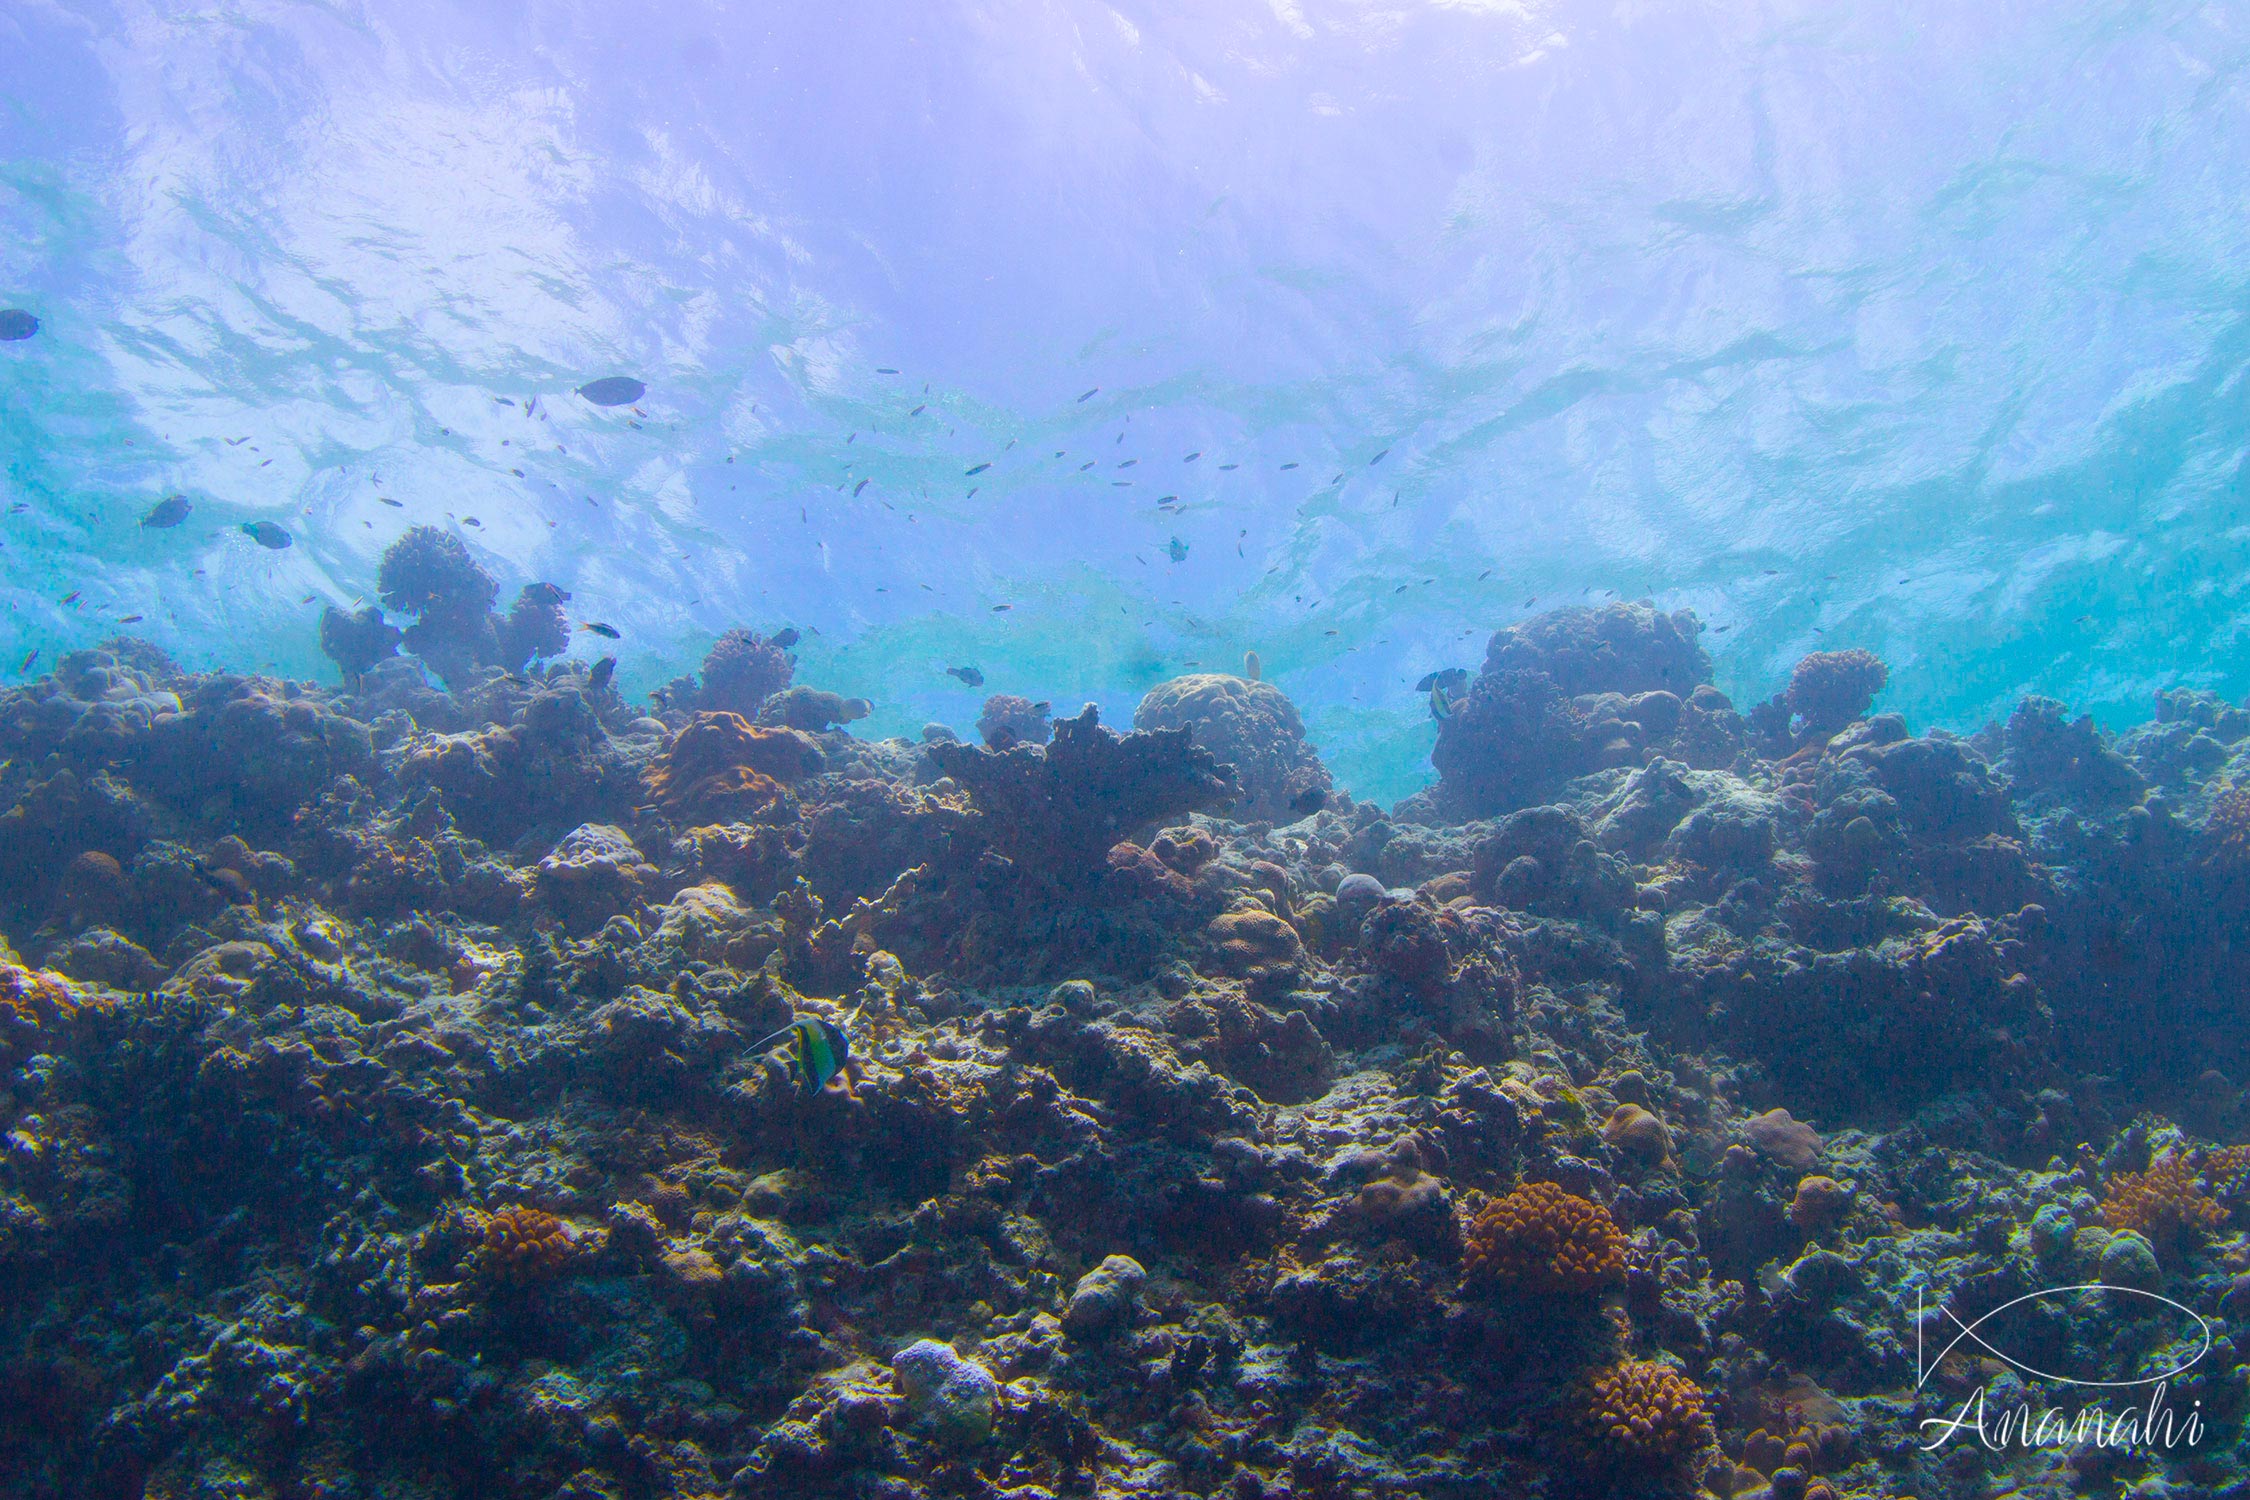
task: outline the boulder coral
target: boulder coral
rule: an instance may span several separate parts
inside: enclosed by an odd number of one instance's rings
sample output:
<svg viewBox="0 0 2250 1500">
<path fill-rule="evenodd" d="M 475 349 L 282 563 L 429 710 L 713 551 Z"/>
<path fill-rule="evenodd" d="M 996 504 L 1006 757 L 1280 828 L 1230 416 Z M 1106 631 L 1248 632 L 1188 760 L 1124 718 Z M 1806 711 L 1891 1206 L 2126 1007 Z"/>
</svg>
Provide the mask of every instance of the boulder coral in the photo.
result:
<svg viewBox="0 0 2250 1500">
<path fill-rule="evenodd" d="M 799 730 L 751 724 L 737 713 L 723 711 L 698 713 L 672 737 L 645 775 L 649 794 L 676 818 L 753 817 L 780 802 L 783 786 L 819 772 L 825 764 L 817 741 Z"/>
<path fill-rule="evenodd" d="M 1244 821 L 1290 822 L 1322 804 L 1332 785 L 1331 777 L 1307 739 L 1296 707 L 1272 684 L 1224 674 L 1193 674 L 1158 684 L 1142 697 L 1133 717 L 1135 730 L 1186 729 L 1221 762 L 1232 765 L 1242 794 L 1231 813 Z"/>
</svg>

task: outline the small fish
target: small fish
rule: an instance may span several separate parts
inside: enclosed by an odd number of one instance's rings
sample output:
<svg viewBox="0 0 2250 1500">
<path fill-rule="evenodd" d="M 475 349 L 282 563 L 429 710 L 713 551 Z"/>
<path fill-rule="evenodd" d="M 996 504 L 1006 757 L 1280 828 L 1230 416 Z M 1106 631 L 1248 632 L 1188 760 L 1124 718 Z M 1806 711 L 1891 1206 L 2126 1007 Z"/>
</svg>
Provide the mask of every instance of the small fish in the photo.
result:
<svg viewBox="0 0 2250 1500">
<path fill-rule="evenodd" d="M 1286 471 L 1293 470 L 1299 467 L 1299 463 L 1293 461 L 1280 465 L 1282 471 Z"/>
<path fill-rule="evenodd" d="M 224 440 L 228 446 L 239 446 L 249 441 L 247 434 L 245 436 Z"/>
<path fill-rule="evenodd" d="M 645 393 L 645 384 L 638 379 L 622 376 L 611 376 L 592 381 L 578 388 L 576 393 L 592 404 L 605 407 L 627 406 L 638 401 Z"/>
<path fill-rule="evenodd" d="M 1051 700 L 1039 700 L 1032 705 L 1031 712 L 1036 715 L 1044 716 L 1051 712 Z"/>
<path fill-rule="evenodd" d="M 1428 698 L 1430 713 L 1433 720 L 1442 722 L 1452 717 L 1454 710 L 1454 703 L 1447 695 L 1442 685 L 1432 685 Z"/>
<path fill-rule="evenodd" d="M 1240 464 L 1232 463 L 1228 463 L 1218 466 L 1220 471 L 1231 471 L 1238 468 Z"/>
<path fill-rule="evenodd" d="M 1190 463 L 1195 462 L 1200 459 L 1201 455 L 1200 450 L 1185 454 L 1182 460 L 1183 463 Z"/>
<path fill-rule="evenodd" d="M 949 667 L 945 672 L 970 687 L 978 687 L 984 684 L 985 678 L 981 670 L 973 666 Z"/>
<path fill-rule="evenodd" d="M 378 498 L 381 503 L 394 508 L 403 508 L 403 503 L 391 497 L 383 496 Z"/>
<path fill-rule="evenodd" d="M 1316 787 L 1311 787 L 1290 798 L 1287 804 L 1291 810 L 1300 814 L 1307 815 L 1320 811 L 1326 804 L 1327 796 L 1326 790 Z"/>
<path fill-rule="evenodd" d="M 1390 450 L 1386 448 L 1380 451 L 1369 460 L 1370 467 L 1381 463 L 1387 456 Z"/>
<path fill-rule="evenodd" d="M 750 1050 L 756 1054 L 785 1041 L 791 1048 L 790 1059 L 806 1094 L 818 1093 L 840 1074 L 844 1076 L 844 1092 L 850 1096 L 852 1088 L 849 1036 L 839 1027 L 821 1017 L 800 1017 L 780 1031 L 754 1044 Z"/>
<path fill-rule="evenodd" d="M 242 523 L 241 529 L 262 547 L 272 550 L 282 550 L 293 546 L 293 538 L 288 531 L 275 523 L 261 520 Z"/>
<path fill-rule="evenodd" d="M 1089 460 L 1079 466 L 1079 471 L 1083 472 L 1093 467 L 1095 461 Z"/>
<path fill-rule="evenodd" d="M 1167 547 L 1167 553 L 1173 562 L 1177 563 L 1183 561 L 1188 554 L 1189 549 L 1187 545 L 1174 535 L 1169 541 Z"/>
<path fill-rule="evenodd" d="M 966 470 L 964 477 L 971 477 L 989 470 L 992 466 L 990 462 L 985 462 L 972 467 Z"/>
<path fill-rule="evenodd" d="M 1449 693 L 1455 693 L 1464 688 L 1469 680 L 1469 674 L 1466 669 L 1455 667 L 1435 670 L 1421 678 L 1415 685 L 1415 692 L 1424 693 L 1441 687 Z"/>
<path fill-rule="evenodd" d="M 770 637 L 770 644 L 779 649 L 785 650 L 796 645 L 802 636 L 794 627 L 785 627 Z"/>
<path fill-rule="evenodd" d="M 0 310 L 0 341 L 20 341 L 34 336 L 42 325 L 36 316 L 24 309 L 12 309 Z"/>
<path fill-rule="evenodd" d="M 855 697 L 845 700 L 841 717 L 844 722 L 853 722 L 867 717 L 871 714 L 873 705 L 870 700 Z"/>
<path fill-rule="evenodd" d="M 82 591 L 74 590 L 61 598 L 59 603 L 64 606 L 73 606 L 80 600 Z"/>
<path fill-rule="evenodd" d="M 492 399 L 501 404 L 508 405 L 512 407 L 516 404 L 513 399 L 502 396 L 497 396 Z"/>
<path fill-rule="evenodd" d="M 300 601 L 301 604 L 310 604 L 316 601 L 318 597 L 317 593 L 313 594 L 309 594 Z"/>
<path fill-rule="evenodd" d="M 612 656 L 606 656 L 596 661 L 589 674 L 588 685 L 590 690 L 598 691 L 608 686 L 613 676 L 618 660 Z"/>
<path fill-rule="evenodd" d="M 117 623 L 124 624 L 131 624 L 143 622 L 144 616 L 140 614 L 134 614 L 120 617 Z"/>
<path fill-rule="evenodd" d="M 1258 653 L 1254 650 L 1245 651 L 1243 677 L 1253 683 L 1261 681 L 1262 663 Z"/>
<path fill-rule="evenodd" d="M 1098 393 L 1100 388 L 1096 387 L 1087 390 L 1077 398 L 1078 404 L 1082 404 Z"/>
<path fill-rule="evenodd" d="M 139 526 L 148 529 L 172 529 L 182 524 L 192 510 L 192 504 L 182 495 L 173 495 L 160 500 L 140 519 Z"/>
<path fill-rule="evenodd" d="M 19 665 L 19 674 L 28 673 L 40 654 L 40 648 L 34 648 L 24 656 Z"/>
<path fill-rule="evenodd" d="M 871 481 L 867 479 L 861 479 L 852 491 L 854 498 L 861 494 L 867 487 Z"/>
<path fill-rule="evenodd" d="M 1004 603 L 992 606 L 992 612 L 1006 612 L 1012 610 L 1013 605 Z"/>
<path fill-rule="evenodd" d="M 1137 458 L 1121 461 L 1116 468 L 1123 469 L 1135 466 L 1138 462 Z"/>
<path fill-rule="evenodd" d="M 614 627 L 602 622 L 585 622 L 580 624 L 579 629 L 612 640 L 621 639 L 621 633 Z"/>
<path fill-rule="evenodd" d="M 483 524 L 479 518 L 472 516 L 465 516 L 462 523 L 465 525 L 482 529 Z"/>
<path fill-rule="evenodd" d="M 912 409 L 909 414 L 911 416 L 917 416 L 923 413 L 926 409 L 926 404 L 924 405 L 918 405 Z"/>
<path fill-rule="evenodd" d="M 875 372 L 881 375 L 894 376 L 901 372 L 896 368 L 890 367 L 878 367 Z"/>
</svg>

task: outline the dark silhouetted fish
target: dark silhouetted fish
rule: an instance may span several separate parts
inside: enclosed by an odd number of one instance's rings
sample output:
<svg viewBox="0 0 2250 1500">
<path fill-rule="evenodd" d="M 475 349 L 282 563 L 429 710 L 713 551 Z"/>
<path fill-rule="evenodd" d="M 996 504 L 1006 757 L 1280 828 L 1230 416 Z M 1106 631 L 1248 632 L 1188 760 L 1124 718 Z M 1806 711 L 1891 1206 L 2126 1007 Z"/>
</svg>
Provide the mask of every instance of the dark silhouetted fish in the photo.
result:
<svg viewBox="0 0 2250 1500">
<path fill-rule="evenodd" d="M 1007 612 L 1013 609 L 1012 604 L 1003 603 L 992 606 L 992 612 Z"/>
<path fill-rule="evenodd" d="M 145 617 L 140 614 L 133 614 L 118 618 L 118 623 L 123 624 L 127 624 L 140 623 Z"/>
<path fill-rule="evenodd" d="M 1235 463 L 1227 463 L 1219 466 L 1220 471 L 1232 471 L 1240 466 Z"/>
<path fill-rule="evenodd" d="M 854 488 L 852 492 L 855 497 L 862 493 L 871 481 L 867 479 L 861 479 Z"/>
<path fill-rule="evenodd" d="M 898 369 L 890 367 L 878 367 L 876 373 L 889 376 L 894 376 L 900 373 Z"/>
<path fill-rule="evenodd" d="M 1100 388 L 1096 387 L 1087 390 L 1077 398 L 1078 403 L 1082 404 L 1097 394 Z"/>
<path fill-rule="evenodd" d="M 1326 791 L 1316 786 L 1303 791 L 1290 798 L 1287 804 L 1292 811 L 1306 815 L 1318 812 L 1324 807 L 1327 799 Z"/>
<path fill-rule="evenodd" d="M 396 508 L 403 508 L 403 503 L 391 497 L 378 497 L 380 503 Z"/>
<path fill-rule="evenodd" d="M 989 470 L 992 465 L 988 461 L 965 470 L 965 477 L 973 476 Z"/>
<path fill-rule="evenodd" d="M 981 670 L 973 666 L 946 668 L 947 675 L 954 677 L 969 687 L 978 687 L 984 684 L 985 678 Z"/>
<path fill-rule="evenodd" d="M 242 523 L 241 529 L 262 547 L 272 550 L 282 550 L 293 546 L 293 538 L 288 531 L 275 523 L 261 520 Z"/>
<path fill-rule="evenodd" d="M 192 505 L 184 496 L 173 495 L 159 501 L 140 519 L 139 526 L 150 529 L 172 529 L 182 524 L 192 510 Z"/>
<path fill-rule="evenodd" d="M 1200 459 L 1201 455 L 1200 450 L 1186 454 L 1181 462 L 1191 463 Z"/>
<path fill-rule="evenodd" d="M 592 404 L 605 407 L 626 406 L 638 401 L 645 393 L 645 384 L 639 380 L 623 376 L 611 376 L 592 381 L 578 388 L 577 393 Z"/>
<path fill-rule="evenodd" d="M 1436 687 L 1443 687 L 1449 694 L 1457 696 L 1470 679 L 1467 669 L 1455 667 L 1436 670 L 1423 676 L 1415 685 L 1416 693 L 1427 693 Z"/>
<path fill-rule="evenodd" d="M 1370 459 L 1369 463 L 1371 467 L 1382 462 L 1390 450 L 1386 449 L 1380 451 Z"/>
<path fill-rule="evenodd" d="M 603 657 L 595 663 L 589 674 L 589 689 L 598 691 L 608 686 L 613 676 L 617 663 L 616 657 Z"/>
<path fill-rule="evenodd" d="M 603 622 L 585 622 L 580 624 L 579 629 L 612 640 L 621 639 L 621 634 L 617 629 Z"/>
<path fill-rule="evenodd" d="M 19 674 L 28 673 L 40 654 L 39 648 L 34 648 L 24 656 L 19 665 Z"/>
<path fill-rule="evenodd" d="M 1176 563 L 1184 560 L 1189 550 L 1187 545 L 1175 536 L 1168 543 L 1167 552 L 1171 559 Z"/>
<path fill-rule="evenodd" d="M 0 341 L 18 341 L 30 338 L 37 333 L 40 327 L 40 320 L 30 312 L 20 309 L 0 310 Z"/>
<path fill-rule="evenodd" d="M 82 591 L 74 590 L 61 598 L 59 603 L 64 606 L 75 606 L 82 596 Z"/>
<path fill-rule="evenodd" d="M 770 637 L 770 644 L 776 648 L 785 650 L 797 644 L 801 637 L 800 633 L 793 627 L 785 627 Z"/>
</svg>

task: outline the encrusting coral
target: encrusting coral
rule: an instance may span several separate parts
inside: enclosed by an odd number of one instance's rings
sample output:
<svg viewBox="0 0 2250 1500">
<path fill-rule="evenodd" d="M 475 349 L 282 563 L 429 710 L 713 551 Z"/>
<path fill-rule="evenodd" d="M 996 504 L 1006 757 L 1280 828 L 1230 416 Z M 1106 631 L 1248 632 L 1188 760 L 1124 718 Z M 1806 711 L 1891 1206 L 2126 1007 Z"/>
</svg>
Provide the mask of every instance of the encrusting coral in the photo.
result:
<svg viewBox="0 0 2250 1500">
<path fill-rule="evenodd" d="M 728 816 L 755 816 L 780 800 L 782 786 L 818 772 L 824 764 L 818 742 L 799 730 L 753 725 L 734 712 L 700 712 L 672 737 L 645 775 L 650 795 L 676 816 L 712 819 Z"/>
</svg>

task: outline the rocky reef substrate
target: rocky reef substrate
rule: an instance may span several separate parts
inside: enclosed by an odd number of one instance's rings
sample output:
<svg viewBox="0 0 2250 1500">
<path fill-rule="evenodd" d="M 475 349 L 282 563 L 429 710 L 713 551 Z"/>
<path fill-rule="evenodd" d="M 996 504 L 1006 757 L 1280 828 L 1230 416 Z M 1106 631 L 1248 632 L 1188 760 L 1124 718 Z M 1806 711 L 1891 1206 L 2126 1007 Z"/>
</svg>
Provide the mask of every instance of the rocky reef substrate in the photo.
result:
<svg viewBox="0 0 2250 1500">
<path fill-rule="evenodd" d="M 69 656 L 0 711 L 0 1476 L 23 1497 L 1260 1497 L 2246 1495 L 2238 1323 L 2250 1310 L 2250 710 L 2186 691 L 2114 742 L 2044 699 L 1967 738 L 1872 714 L 1883 664 L 1854 651 L 1808 658 L 1782 694 L 1743 713 L 1713 686 L 1694 619 L 1635 605 L 1559 612 L 1504 630 L 1438 730 L 1435 786 L 1387 813 L 1336 790 L 1274 687 L 1205 675 L 1153 691 L 1132 732 L 996 698 L 974 743 L 855 738 L 853 702 L 794 683 L 785 641 L 737 631 L 644 709 L 559 650 L 559 592 L 533 586 L 502 616 L 488 580 L 430 541 L 383 585 L 403 631 L 372 610 L 328 622 L 346 688 L 185 671 L 130 640 Z M 2201 1435 L 2170 1446 L 1929 1440 L 1968 1401 L 2085 1404 L 2029 1369 L 2098 1380 L 2174 1371 L 2165 1398 Z M 851 1036 L 854 1089 L 809 1090 L 756 1041 L 806 1015 Z M 1946 1329 L 2014 1304 L 2031 1312 L 1930 1363 Z M 2054 1303 L 2044 1290 L 2097 1280 L 2143 1294 Z"/>
</svg>

